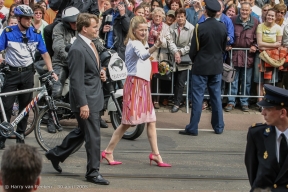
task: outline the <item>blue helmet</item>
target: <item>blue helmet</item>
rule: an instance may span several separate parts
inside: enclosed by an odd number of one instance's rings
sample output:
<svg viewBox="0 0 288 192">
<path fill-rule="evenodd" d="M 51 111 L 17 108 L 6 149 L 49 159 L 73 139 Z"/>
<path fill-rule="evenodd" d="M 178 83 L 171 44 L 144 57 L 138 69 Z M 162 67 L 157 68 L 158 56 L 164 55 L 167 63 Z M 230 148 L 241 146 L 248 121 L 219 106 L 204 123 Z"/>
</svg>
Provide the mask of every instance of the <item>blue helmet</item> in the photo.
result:
<svg viewBox="0 0 288 192">
<path fill-rule="evenodd" d="M 27 16 L 28 17 L 33 17 L 34 15 L 33 11 L 29 6 L 25 5 L 17 5 L 19 6 L 15 7 L 14 11 L 14 15 L 17 17 Z"/>
</svg>

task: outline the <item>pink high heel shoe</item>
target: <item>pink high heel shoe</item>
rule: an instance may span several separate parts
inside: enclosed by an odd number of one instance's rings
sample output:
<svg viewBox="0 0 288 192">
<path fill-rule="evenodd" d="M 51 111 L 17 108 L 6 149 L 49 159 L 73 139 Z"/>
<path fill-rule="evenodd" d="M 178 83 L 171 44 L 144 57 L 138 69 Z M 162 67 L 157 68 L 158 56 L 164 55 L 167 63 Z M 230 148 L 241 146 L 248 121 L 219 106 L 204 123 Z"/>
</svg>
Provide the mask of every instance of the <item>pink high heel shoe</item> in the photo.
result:
<svg viewBox="0 0 288 192">
<path fill-rule="evenodd" d="M 114 161 L 110 162 L 106 157 L 106 154 L 112 154 L 108 152 L 107 153 L 104 149 L 104 152 L 103 150 L 101 154 L 102 158 L 101 162 L 103 159 L 103 158 L 106 159 L 109 165 L 119 165 L 123 163 L 119 161 Z"/>
<path fill-rule="evenodd" d="M 171 167 L 171 165 L 163 162 L 161 163 L 154 159 L 153 160 L 153 156 L 157 156 L 160 154 L 154 154 L 150 153 L 149 157 L 150 161 L 150 167 L 151 165 L 151 161 L 155 161 L 159 167 Z"/>
</svg>

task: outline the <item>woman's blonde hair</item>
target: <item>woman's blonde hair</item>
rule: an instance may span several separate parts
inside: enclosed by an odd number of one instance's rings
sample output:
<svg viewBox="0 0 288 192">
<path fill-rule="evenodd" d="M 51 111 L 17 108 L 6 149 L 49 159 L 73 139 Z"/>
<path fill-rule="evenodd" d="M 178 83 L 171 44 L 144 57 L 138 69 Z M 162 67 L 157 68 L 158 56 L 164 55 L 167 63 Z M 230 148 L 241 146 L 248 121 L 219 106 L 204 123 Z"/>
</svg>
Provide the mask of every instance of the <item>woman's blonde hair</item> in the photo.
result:
<svg viewBox="0 0 288 192">
<path fill-rule="evenodd" d="M 135 16 L 131 19 L 130 23 L 130 26 L 128 32 L 128 33 L 124 42 L 124 46 L 125 44 L 126 46 L 129 40 L 138 40 L 134 33 L 135 33 L 135 31 L 139 26 L 141 24 L 147 24 L 147 22 L 145 18 L 141 16 Z M 147 38 L 141 41 L 143 44 L 144 46 L 147 40 Z"/>
</svg>

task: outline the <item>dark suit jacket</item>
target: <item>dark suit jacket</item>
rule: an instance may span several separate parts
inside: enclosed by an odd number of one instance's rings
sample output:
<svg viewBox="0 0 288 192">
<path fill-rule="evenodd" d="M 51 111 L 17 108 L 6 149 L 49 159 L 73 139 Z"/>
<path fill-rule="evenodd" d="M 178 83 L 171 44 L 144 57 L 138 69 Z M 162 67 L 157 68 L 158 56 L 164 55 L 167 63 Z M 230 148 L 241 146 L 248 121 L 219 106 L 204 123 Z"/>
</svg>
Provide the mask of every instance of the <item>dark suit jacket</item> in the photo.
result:
<svg viewBox="0 0 288 192">
<path fill-rule="evenodd" d="M 73 112 L 80 112 L 80 107 L 85 106 L 83 105 L 88 105 L 90 112 L 98 112 L 102 110 L 104 103 L 104 99 L 101 80 L 100 77 L 100 73 L 94 52 L 92 50 L 78 34 L 77 38 L 71 47 L 68 54 L 68 62 L 70 81 L 70 98 L 71 108 Z"/>
<path fill-rule="evenodd" d="M 199 75 L 217 75 L 222 73 L 223 69 L 223 52 L 225 51 L 227 39 L 227 31 L 225 25 L 221 22 L 218 21 L 214 18 L 207 18 L 204 22 L 199 24 L 198 28 L 199 50 L 197 52 L 196 35 L 196 27 L 195 27 L 192 39 L 189 55 L 193 62 L 192 70 L 192 74 Z"/>
<path fill-rule="evenodd" d="M 247 137 L 247 143 L 245 155 L 245 163 L 252 191 L 256 188 L 270 188 L 274 191 L 288 191 L 288 157 L 286 160 L 282 168 L 280 169 L 277 159 L 276 154 L 276 132 L 274 126 L 269 126 L 266 124 L 260 124 L 249 129 Z"/>
</svg>

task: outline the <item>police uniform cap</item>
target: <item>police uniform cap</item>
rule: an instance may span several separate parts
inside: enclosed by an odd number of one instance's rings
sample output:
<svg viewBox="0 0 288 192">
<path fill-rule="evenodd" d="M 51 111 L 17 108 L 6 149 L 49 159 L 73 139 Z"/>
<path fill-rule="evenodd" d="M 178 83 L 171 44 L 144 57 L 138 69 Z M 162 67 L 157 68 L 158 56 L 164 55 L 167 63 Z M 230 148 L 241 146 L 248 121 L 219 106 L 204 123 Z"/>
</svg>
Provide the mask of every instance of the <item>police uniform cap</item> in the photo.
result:
<svg viewBox="0 0 288 192">
<path fill-rule="evenodd" d="M 169 10 L 166 14 L 167 16 L 171 16 L 175 17 L 175 11 L 173 10 Z"/>
<path fill-rule="evenodd" d="M 221 6 L 219 2 L 217 1 L 219 0 L 205 0 L 205 4 L 206 4 L 205 8 L 211 10 L 209 11 L 218 12 L 221 10 Z"/>
<path fill-rule="evenodd" d="M 277 106 L 288 107 L 288 90 L 283 89 L 283 88 L 276 87 L 268 84 L 264 84 L 263 93 L 264 91 L 264 99 L 257 103 L 258 106 L 263 107 L 272 107 Z"/>
</svg>

